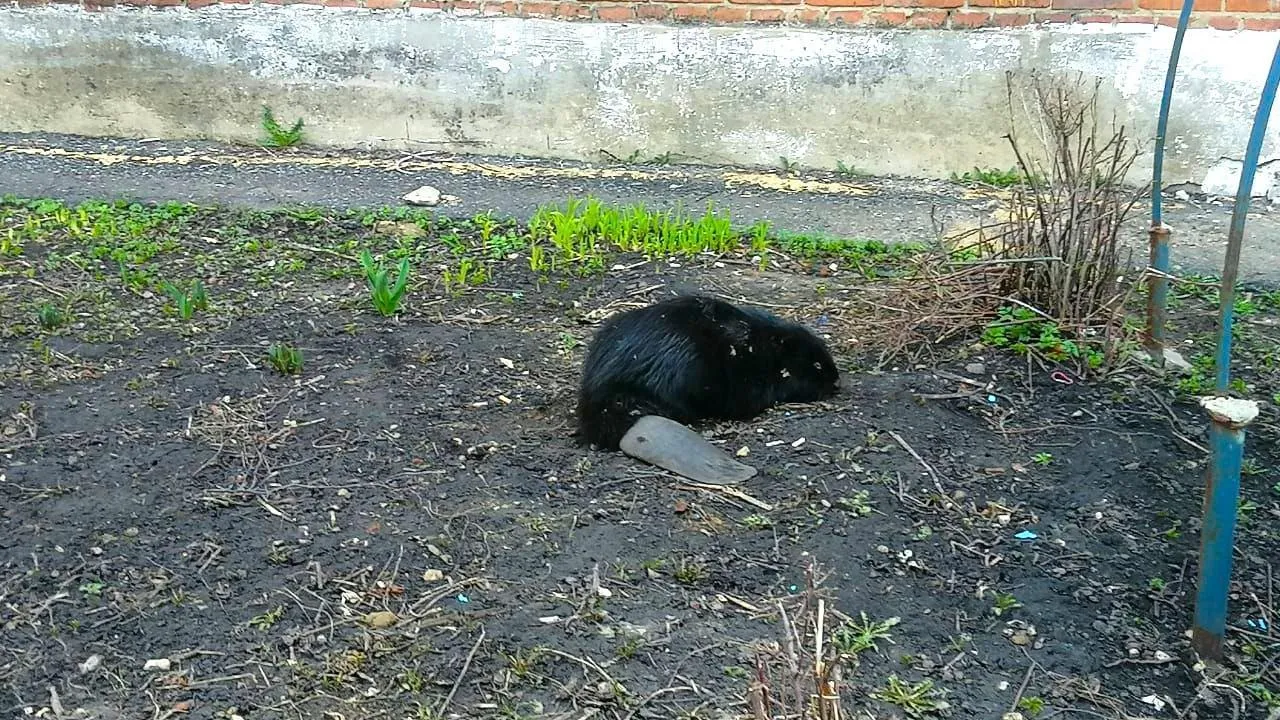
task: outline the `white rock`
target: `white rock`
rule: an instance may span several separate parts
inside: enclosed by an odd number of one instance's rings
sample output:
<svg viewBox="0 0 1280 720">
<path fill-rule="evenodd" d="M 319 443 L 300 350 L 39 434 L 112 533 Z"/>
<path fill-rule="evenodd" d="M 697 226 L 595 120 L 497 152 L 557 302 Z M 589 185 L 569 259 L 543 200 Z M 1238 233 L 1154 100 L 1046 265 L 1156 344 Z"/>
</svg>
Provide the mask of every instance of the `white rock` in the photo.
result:
<svg viewBox="0 0 1280 720">
<path fill-rule="evenodd" d="M 86 674 L 96 669 L 100 666 L 102 659 L 100 655 L 95 654 L 88 657 L 83 663 L 79 665 L 79 670 L 81 674 Z"/>
<path fill-rule="evenodd" d="M 404 202 L 411 205 L 428 206 L 434 206 L 438 205 L 441 199 L 441 193 L 436 187 L 425 185 L 407 194 L 403 198 Z"/>
<path fill-rule="evenodd" d="M 158 671 L 165 672 L 171 669 L 171 661 L 166 658 L 160 658 L 158 659 L 150 659 L 145 662 L 143 670 L 148 671 Z"/>
<path fill-rule="evenodd" d="M 1220 158 L 1207 172 L 1201 186 L 1201 190 L 1208 195 L 1213 195 L 1234 197 L 1238 190 L 1243 165 L 1242 161 L 1229 158 Z M 1280 184 L 1277 180 L 1277 173 L 1280 169 L 1280 163 L 1274 160 L 1261 162 L 1256 170 L 1251 191 L 1251 197 L 1269 197 L 1276 192 L 1280 192 Z"/>
<path fill-rule="evenodd" d="M 1175 192 L 1175 199 L 1182 201 L 1189 201 L 1190 197 L 1189 193 L 1184 190 L 1179 190 Z"/>
</svg>

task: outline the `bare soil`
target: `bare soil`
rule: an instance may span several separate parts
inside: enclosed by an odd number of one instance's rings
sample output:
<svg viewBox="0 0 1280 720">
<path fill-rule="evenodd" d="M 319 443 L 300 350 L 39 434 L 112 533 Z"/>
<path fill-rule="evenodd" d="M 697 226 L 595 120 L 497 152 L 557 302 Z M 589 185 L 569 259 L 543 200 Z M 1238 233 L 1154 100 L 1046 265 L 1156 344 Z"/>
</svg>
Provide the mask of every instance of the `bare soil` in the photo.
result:
<svg viewBox="0 0 1280 720">
<path fill-rule="evenodd" d="M 618 454 L 585 450 L 571 440 L 573 395 L 584 344 L 604 313 L 692 288 L 762 305 L 818 327 L 866 281 L 862 274 L 784 257 L 767 271 L 740 257 L 654 260 L 619 254 L 602 274 L 536 276 L 522 257 L 488 262 L 489 279 L 462 292 L 445 292 L 437 268 L 451 266 L 438 229 L 413 241 L 416 277 L 399 317 L 376 315 L 355 260 L 358 247 L 406 247 L 354 213 L 199 210 L 106 238 L 71 237 L 51 209 L 7 204 L 3 226 L 29 234 L 21 253 L 0 258 L 0 678 L 2 714 L 108 718 L 741 718 L 758 659 L 778 664 L 778 610 L 805 594 L 812 562 L 831 601 L 830 631 L 852 645 L 858 624 L 900 619 L 870 648 L 850 648 L 842 696 L 853 717 L 1124 717 L 1273 718 L 1280 703 L 1280 647 L 1272 568 L 1280 554 L 1277 413 L 1269 403 L 1250 434 L 1225 668 L 1197 668 L 1187 640 L 1196 582 L 1206 420 L 1181 388 L 1132 362 L 1108 375 L 1056 382 L 1041 362 L 959 341 L 939 366 L 868 370 L 854 333 L 832 337 L 848 386 L 833 403 L 779 408 L 754 421 L 705 428 L 731 452 L 745 447 L 760 473 L 734 493 L 698 488 Z M 1280 391 L 1267 359 L 1279 336 L 1270 306 L 1242 319 L 1239 375 L 1261 399 Z M 1191 354 L 1205 347 L 1215 320 L 1203 294 L 1186 294 L 1175 309 L 1175 329 Z M 204 277 L 211 305 L 183 321 L 153 281 Z M 279 374 L 265 358 L 270 343 L 293 343 L 305 359 L 298 375 Z M 51 331 L 34 320 L 44 302 L 65 308 L 70 321 Z M 123 267 L 151 271 L 151 280 L 121 274 L 111 253 L 134 253 Z M 453 221 L 455 237 L 474 237 L 475 223 Z"/>
</svg>

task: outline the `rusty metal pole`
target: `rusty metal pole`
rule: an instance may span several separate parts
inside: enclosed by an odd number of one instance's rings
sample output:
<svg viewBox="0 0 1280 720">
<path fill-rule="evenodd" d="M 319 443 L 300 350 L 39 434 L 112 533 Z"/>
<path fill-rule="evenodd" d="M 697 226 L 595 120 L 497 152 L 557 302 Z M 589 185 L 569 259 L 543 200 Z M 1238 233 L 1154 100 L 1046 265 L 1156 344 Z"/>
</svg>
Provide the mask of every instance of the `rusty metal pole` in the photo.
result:
<svg viewBox="0 0 1280 720">
<path fill-rule="evenodd" d="M 1149 357 L 1158 366 L 1164 366 L 1165 327 L 1167 312 L 1170 260 L 1169 242 L 1171 233 L 1170 228 L 1162 223 L 1162 174 L 1164 153 L 1172 95 L 1181 48 L 1195 0 L 1184 0 L 1178 20 L 1166 75 L 1158 118 L 1153 161 L 1152 184 L 1152 213 L 1149 237 L 1148 312 L 1145 344 Z"/>
</svg>

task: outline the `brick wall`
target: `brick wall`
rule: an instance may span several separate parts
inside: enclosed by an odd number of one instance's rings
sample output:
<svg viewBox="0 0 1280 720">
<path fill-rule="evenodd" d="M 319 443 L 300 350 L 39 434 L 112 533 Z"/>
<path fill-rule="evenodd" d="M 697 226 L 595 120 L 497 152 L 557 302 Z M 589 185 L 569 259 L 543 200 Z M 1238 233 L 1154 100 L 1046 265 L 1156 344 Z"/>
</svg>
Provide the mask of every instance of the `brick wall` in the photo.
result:
<svg viewBox="0 0 1280 720">
<path fill-rule="evenodd" d="M 336 7 L 361 7 L 380 10 L 394 10 L 409 7 L 442 10 L 459 14 L 551 18 L 567 20 L 629 22 L 661 21 L 730 24 L 734 23 L 962 29 L 1023 26 L 1042 23 L 1132 23 L 1175 25 L 1182 0 L 641 0 L 632 2 L 605 0 L 67 0 L 91 10 L 102 10 L 117 5 L 200 8 L 215 4 L 242 5 L 255 3 L 290 4 L 295 2 Z M 1233 30 L 1280 30 L 1280 0 L 1196 0 L 1191 26 Z M 43 5 L 63 0 L 15 0 L 19 6 Z"/>
</svg>

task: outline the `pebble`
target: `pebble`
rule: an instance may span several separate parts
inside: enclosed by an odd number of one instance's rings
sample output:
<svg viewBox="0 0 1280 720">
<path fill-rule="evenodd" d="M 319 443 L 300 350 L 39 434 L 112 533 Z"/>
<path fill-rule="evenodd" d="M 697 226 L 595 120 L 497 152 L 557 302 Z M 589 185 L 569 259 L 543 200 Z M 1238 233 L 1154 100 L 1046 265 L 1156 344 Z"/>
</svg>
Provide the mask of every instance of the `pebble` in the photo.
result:
<svg viewBox="0 0 1280 720">
<path fill-rule="evenodd" d="M 123 531 L 124 536 L 131 538 L 139 536 L 139 530 L 135 527 L 129 527 Z"/>
<path fill-rule="evenodd" d="M 441 199 L 441 192 L 436 187 L 425 185 L 407 194 L 403 198 L 404 202 L 411 205 L 430 206 L 434 206 L 438 205 Z"/>
<path fill-rule="evenodd" d="M 79 665 L 79 670 L 81 674 L 86 674 L 96 669 L 100 666 L 102 659 L 100 655 L 95 654 L 88 657 L 84 662 Z"/>
<path fill-rule="evenodd" d="M 168 658 L 160 658 L 158 659 L 150 659 L 145 662 L 143 670 L 148 671 L 158 671 L 165 672 L 170 670 L 171 662 Z"/>
<path fill-rule="evenodd" d="M 429 569 L 423 572 L 423 580 L 426 582 L 438 582 L 443 580 L 444 575 L 442 571 L 438 569 Z"/>
<path fill-rule="evenodd" d="M 970 363 L 965 365 L 965 371 L 972 375 L 980 375 L 985 374 L 986 368 L 984 364 L 975 362 L 976 363 Z"/>
</svg>

